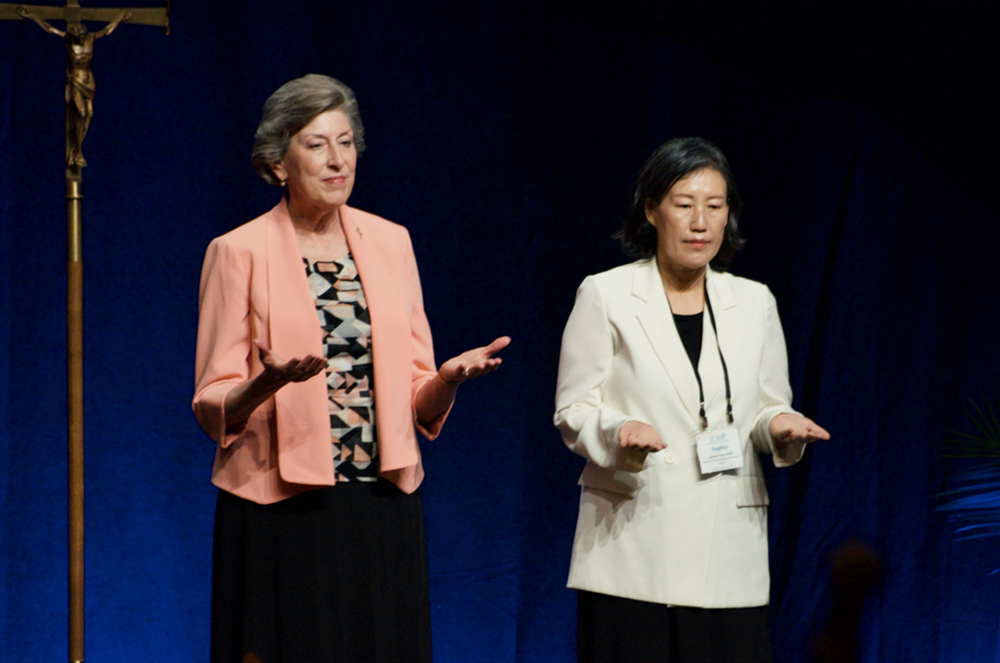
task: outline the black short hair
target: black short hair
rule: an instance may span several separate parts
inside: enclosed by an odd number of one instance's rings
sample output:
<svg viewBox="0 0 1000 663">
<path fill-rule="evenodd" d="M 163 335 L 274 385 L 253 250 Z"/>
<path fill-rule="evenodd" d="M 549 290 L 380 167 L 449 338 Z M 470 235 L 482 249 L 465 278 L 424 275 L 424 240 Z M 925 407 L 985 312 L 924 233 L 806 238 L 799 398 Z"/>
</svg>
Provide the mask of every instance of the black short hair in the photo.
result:
<svg viewBox="0 0 1000 663">
<path fill-rule="evenodd" d="M 745 240 L 738 230 L 738 221 L 742 206 L 742 201 L 737 190 L 728 161 L 720 149 L 709 141 L 698 137 L 674 138 L 663 144 L 647 159 L 631 189 L 628 212 L 619 231 L 613 236 L 619 240 L 625 254 L 635 259 L 647 259 L 655 256 L 657 247 L 656 230 L 648 221 L 646 215 L 647 205 L 653 207 L 658 206 L 666 194 L 677 181 L 698 170 L 709 168 L 719 172 L 726 184 L 729 214 L 721 246 L 717 255 L 711 262 L 711 266 L 718 271 L 725 271 L 735 255 L 745 244 Z"/>
</svg>

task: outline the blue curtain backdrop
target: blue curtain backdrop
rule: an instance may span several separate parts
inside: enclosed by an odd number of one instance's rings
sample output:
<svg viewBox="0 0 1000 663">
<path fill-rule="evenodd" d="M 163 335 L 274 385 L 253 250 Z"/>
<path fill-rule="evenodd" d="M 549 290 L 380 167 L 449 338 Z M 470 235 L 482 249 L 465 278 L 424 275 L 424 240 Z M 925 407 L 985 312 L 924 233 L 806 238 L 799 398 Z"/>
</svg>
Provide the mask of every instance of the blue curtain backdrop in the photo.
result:
<svg viewBox="0 0 1000 663">
<path fill-rule="evenodd" d="M 967 401 L 999 389 L 997 265 L 1000 224 L 988 162 L 941 154 L 940 137 L 968 135 L 971 126 L 910 107 L 919 135 L 892 121 L 900 103 L 863 108 L 866 91 L 890 83 L 867 79 L 866 90 L 792 84 L 786 67 L 770 77 L 761 42 L 745 37 L 746 53 L 695 37 L 712 26 L 660 12 L 658 26 L 610 24 L 550 2 L 249 1 L 224 3 L 174 2 L 170 37 L 155 28 L 126 25 L 96 44 L 97 113 L 83 149 L 90 165 L 84 172 L 87 659 L 107 662 L 207 660 L 211 535 L 215 490 L 208 482 L 214 448 L 190 415 L 198 280 L 204 249 L 212 238 L 268 210 L 279 197 L 252 172 L 248 156 L 261 104 L 280 83 L 308 72 L 328 73 L 352 85 L 360 102 L 368 143 L 351 203 L 405 225 L 413 237 L 439 360 L 505 333 L 514 338 L 501 372 L 465 386 L 442 438 L 423 447 L 436 660 L 558 663 L 574 661 L 575 595 L 564 588 L 582 463 L 563 448 L 550 419 L 561 331 L 582 277 L 625 262 L 611 237 L 623 214 L 629 185 L 645 157 L 664 140 L 678 135 L 706 135 L 727 152 L 747 204 L 742 227 L 750 242 L 732 271 L 768 283 L 778 301 L 788 343 L 796 404 L 834 434 L 791 470 L 771 472 L 772 618 L 776 662 L 801 662 L 828 601 L 827 556 L 852 535 L 865 538 L 882 553 L 887 576 L 865 616 L 862 661 L 999 662 L 1000 560 L 996 539 L 960 540 L 936 507 L 957 465 L 941 459 L 941 443 L 952 431 L 968 430 Z M 61 41 L 25 21 L 3 21 L 0 32 L 0 661 L 65 660 L 67 653 L 63 119 L 64 53 Z M 954 107 L 929 88 L 928 107 Z"/>
</svg>

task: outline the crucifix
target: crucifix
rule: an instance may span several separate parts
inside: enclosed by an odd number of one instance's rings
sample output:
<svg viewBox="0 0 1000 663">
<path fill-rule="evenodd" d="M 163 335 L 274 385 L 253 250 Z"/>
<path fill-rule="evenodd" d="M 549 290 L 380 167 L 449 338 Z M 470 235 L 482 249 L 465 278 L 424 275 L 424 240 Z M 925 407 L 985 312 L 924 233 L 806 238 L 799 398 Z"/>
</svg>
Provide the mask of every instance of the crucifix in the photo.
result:
<svg viewBox="0 0 1000 663">
<path fill-rule="evenodd" d="M 82 152 L 82 144 L 93 117 L 96 86 L 91 67 L 95 41 L 110 34 L 123 23 L 163 26 L 165 34 L 169 34 L 169 0 L 163 8 L 82 8 L 77 0 L 67 0 L 65 7 L 0 3 L 0 19 L 25 19 L 33 21 L 46 32 L 64 39 L 67 52 L 67 81 L 65 90 L 66 128 L 67 270 L 67 359 L 69 543 L 69 659 L 71 663 L 82 663 L 84 656 L 84 520 L 83 418 L 82 295 L 82 169 L 87 165 Z M 89 32 L 83 21 L 106 23 L 99 31 Z M 65 31 L 50 24 L 52 20 L 65 22 Z"/>
</svg>

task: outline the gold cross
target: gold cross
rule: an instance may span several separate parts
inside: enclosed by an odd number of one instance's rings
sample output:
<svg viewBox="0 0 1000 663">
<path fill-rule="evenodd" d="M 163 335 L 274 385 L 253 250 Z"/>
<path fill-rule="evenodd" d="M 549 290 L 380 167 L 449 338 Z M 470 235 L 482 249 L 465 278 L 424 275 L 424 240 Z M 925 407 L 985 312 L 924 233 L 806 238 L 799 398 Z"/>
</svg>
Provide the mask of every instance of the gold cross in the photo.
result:
<svg viewBox="0 0 1000 663">
<path fill-rule="evenodd" d="M 93 115 L 93 101 L 96 88 L 91 68 L 95 40 L 111 34 L 122 22 L 162 26 L 169 35 L 169 0 L 163 8 L 81 8 L 78 0 L 68 0 L 64 7 L 0 3 L 0 19 L 30 19 L 48 33 L 64 39 L 67 52 L 66 129 L 67 269 L 67 353 L 69 480 L 69 660 L 73 663 L 82 663 L 84 648 L 84 503 L 83 431 L 82 282 L 82 169 L 86 164 L 82 152 L 82 144 Z M 83 21 L 105 22 L 105 26 L 96 32 L 89 33 Z M 50 24 L 52 20 L 64 21 L 67 27 L 63 31 Z"/>
<path fill-rule="evenodd" d="M 164 27 L 165 34 L 169 34 L 169 0 L 163 8 L 82 8 L 77 0 L 68 0 L 64 7 L 0 3 L 0 19 L 30 19 L 44 30 L 65 40 L 67 52 L 67 83 L 65 97 L 67 105 L 66 156 L 67 169 L 77 170 L 87 165 L 82 153 L 82 143 L 93 117 L 93 103 L 96 87 L 91 67 L 94 51 L 94 41 L 110 34 L 123 22 Z M 106 22 L 102 29 L 91 34 L 82 21 Z M 60 30 L 51 24 L 52 19 L 66 22 L 66 30 Z"/>
</svg>

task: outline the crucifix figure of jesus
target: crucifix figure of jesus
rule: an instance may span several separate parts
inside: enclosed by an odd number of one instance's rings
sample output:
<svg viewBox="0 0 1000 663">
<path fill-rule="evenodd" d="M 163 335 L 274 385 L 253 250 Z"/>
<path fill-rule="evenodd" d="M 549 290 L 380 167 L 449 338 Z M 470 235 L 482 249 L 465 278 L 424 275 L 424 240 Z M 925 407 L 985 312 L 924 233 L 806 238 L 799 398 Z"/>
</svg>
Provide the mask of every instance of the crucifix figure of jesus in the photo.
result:
<svg viewBox="0 0 1000 663">
<path fill-rule="evenodd" d="M 46 21 L 36 16 L 26 6 L 17 6 L 17 11 L 22 17 L 32 20 L 47 32 L 65 39 L 67 52 L 67 82 L 65 92 L 65 99 L 69 115 L 66 140 L 66 158 L 68 166 L 83 167 L 87 165 L 82 152 L 82 143 L 90 125 L 93 115 L 93 101 L 96 90 L 95 81 L 91 66 L 93 57 L 95 40 L 111 34 L 121 22 L 130 18 L 131 12 L 123 11 L 102 29 L 91 34 L 82 22 L 68 23 L 65 31 L 56 28 Z"/>
<path fill-rule="evenodd" d="M 67 51 L 67 81 L 64 99 L 67 105 L 66 156 L 67 168 L 78 169 L 87 165 L 82 153 L 82 143 L 88 131 L 94 112 L 93 102 L 96 88 L 92 67 L 95 40 L 111 34 L 122 22 L 164 26 L 165 33 L 169 34 L 169 0 L 165 8 L 128 8 L 116 9 L 94 8 L 81 8 L 78 0 L 68 0 L 64 7 L 0 3 L 0 18 L 21 18 L 31 20 L 48 33 L 64 39 Z M 96 32 L 89 32 L 83 21 L 105 22 L 105 26 Z M 67 24 L 64 31 L 51 25 L 50 20 L 62 20 Z"/>
</svg>

